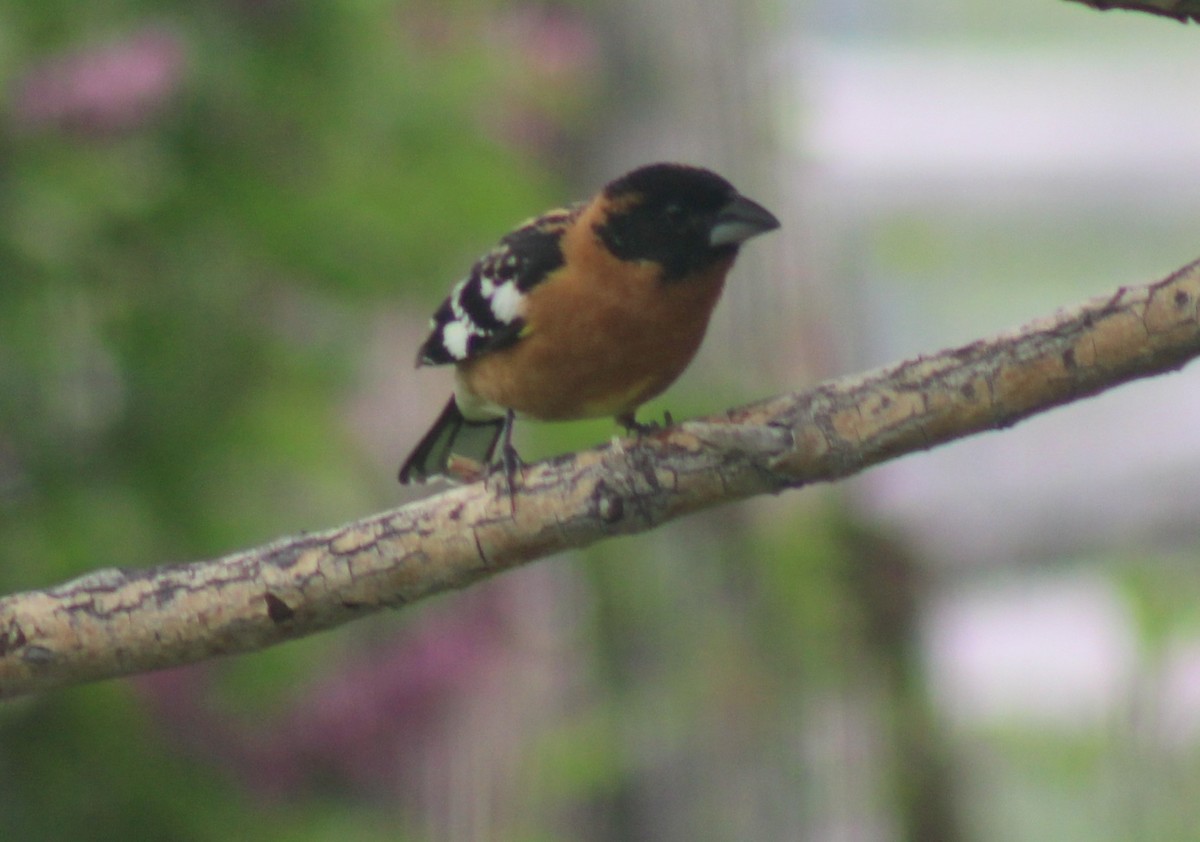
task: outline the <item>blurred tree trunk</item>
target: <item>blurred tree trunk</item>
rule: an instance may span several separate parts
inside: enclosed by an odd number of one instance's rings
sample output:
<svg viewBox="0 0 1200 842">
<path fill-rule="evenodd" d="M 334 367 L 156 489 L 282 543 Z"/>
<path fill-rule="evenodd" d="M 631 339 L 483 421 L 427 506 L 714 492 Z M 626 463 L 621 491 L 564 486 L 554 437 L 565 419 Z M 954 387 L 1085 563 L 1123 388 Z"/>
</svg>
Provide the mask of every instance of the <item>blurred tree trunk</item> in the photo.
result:
<svg viewBox="0 0 1200 842">
<path fill-rule="evenodd" d="M 676 161 L 709 167 L 782 216 L 794 231 L 796 219 L 786 213 L 787 203 L 773 177 L 780 170 L 772 125 L 773 95 L 768 67 L 767 5 L 756 0 L 619 0 L 600 11 L 608 54 L 610 106 L 603 127 L 580 152 L 579 177 L 587 187 L 652 159 Z M 801 800 L 779 799 L 779 787 L 794 785 L 784 767 L 797 768 L 798 757 L 746 757 L 746 746 L 722 735 L 710 735 L 647 775 L 629 776 L 598 810 L 608 816 L 608 838 L 694 839 L 696 816 L 720 816 L 719 823 L 707 828 L 714 838 L 787 838 L 797 833 Z M 778 317 L 784 276 L 795 277 L 795 262 L 786 275 L 782 270 L 786 236 L 742 254 L 698 357 L 676 391 L 686 391 L 691 383 L 721 386 L 747 398 L 770 389 L 770 381 L 786 376 L 779 359 L 784 319 Z M 734 605 L 718 585 L 726 555 L 740 556 L 730 539 L 753 529 L 746 508 L 718 511 L 700 523 L 678 524 L 651 538 L 655 562 L 697 611 L 718 599 L 723 606 L 708 612 L 709 622 L 688 624 L 689 645 L 704 647 L 725 618 L 753 609 L 749 604 Z M 641 648 L 632 637 L 646 632 L 622 610 L 618 597 L 601 592 L 601 603 L 615 601 L 598 628 L 607 683 L 615 694 L 636 693 L 636 685 L 649 681 L 668 682 L 679 677 L 664 663 L 656 676 L 620 656 Z M 660 721 L 622 736 L 631 743 L 653 739 L 655 730 L 669 730 L 682 711 L 659 710 Z M 695 654 L 681 650 L 656 653 L 664 661 L 689 662 Z"/>
<path fill-rule="evenodd" d="M 770 34 L 766 20 L 773 7 L 755 0 L 728 3 L 721 0 L 654 0 L 648 3 L 624 0 L 604 6 L 602 24 L 608 37 L 612 113 L 606 111 L 604 127 L 581 152 L 580 176 L 589 187 L 636 165 L 654 160 L 674 160 L 710 167 L 777 212 L 795 236 L 799 221 L 789 198 L 791 184 L 776 182 L 781 170 L 775 127 L 779 79 L 770 72 L 780 44 Z M 784 318 L 779 309 L 796 301 L 783 282 L 794 288 L 800 261 L 784 262 L 792 236 L 778 238 L 742 255 L 696 364 L 694 382 L 711 382 L 715 377 L 741 385 L 751 396 L 779 383 L 781 334 L 795 328 L 795 318 Z M 795 374 L 795 359 L 789 361 L 787 373 Z"/>
<path fill-rule="evenodd" d="M 779 213 L 788 234 L 742 256 L 693 371 L 692 383 L 726 383 L 747 393 L 830 374 L 841 346 L 822 329 L 825 296 L 810 276 L 804 256 L 800 168 L 788 165 L 778 143 L 778 109 L 793 83 L 778 71 L 789 34 L 776 32 L 768 20 L 779 8 L 754 0 L 623 0 L 605 7 L 614 113 L 606 114 L 605 128 L 580 155 L 580 178 L 589 185 L 652 159 L 697 163 L 716 170 Z M 879 670 L 865 681 L 842 675 L 858 699 L 846 707 L 861 719 L 852 726 L 876 737 L 840 745 L 848 753 L 870 745 L 872 758 L 842 756 L 809 779 L 791 780 L 797 794 L 784 808 L 776 790 L 771 809 L 748 809 L 744 791 L 726 781 L 729 770 L 754 765 L 743 776 L 760 781 L 758 802 L 806 763 L 786 751 L 749 758 L 727 741 L 713 741 L 694 758 L 708 765 L 711 779 L 698 785 L 694 768 L 676 791 L 664 792 L 670 780 L 655 780 L 655 803 L 677 804 L 682 800 L 727 802 L 719 813 L 743 818 L 718 832 L 748 838 L 784 838 L 807 826 L 810 830 L 879 820 L 876 793 L 892 792 L 895 815 L 883 819 L 906 838 L 934 842 L 959 838 L 944 746 L 937 740 L 915 654 L 918 601 L 908 593 L 878 600 L 877 571 L 855 563 L 864 559 L 863 543 L 847 540 L 842 555 L 850 566 L 844 594 L 874 632 L 852 642 L 863 654 L 851 662 L 879 664 Z M 696 565 L 706 560 L 678 557 L 680 546 L 695 546 L 695 530 L 705 531 L 715 548 L 754 527 L 748 507 L 716 511 L 701 524 L 673 525 L 667 532 L 693 532 L 691 541 L 659 536 L 657 561 L 676 556 L 670 569 L 682 591 L 696 588 Z M 610 815 L 623 817 L 613 838 L 634 836 L 647 793 L 622 792 L 606 808 Z M 619 653 L 631 649 L 626 623 L 606 624 L 606 648 Z M 852 768 L 876 778 L 864 785 L 838 788 Z M 652 826 L 657 838 L 672 838 L 669 818 L 657 813 Z M 820 728 L 812 719 L 775 723 L 780 730 Z M 913 580 L 916 564 L 900 551 L 888 557 L 905 559 L 904 579 Z M 832 792 L 835 797 L 805 816 L 801 805 L 823 804 L 814 794 Z M 609 680 L 622 684 L 621 664 L 608 662 Z M 680 816 L 707 813 L 699 803 L 681 807 Z M 809 741 L 811 735 L 795 734 L 794 747 Z M 746 602 L 730 611 L 753 612 L 754 605 Z M 786 686 L 798 693 L 802 680 Z"/>
</svg>

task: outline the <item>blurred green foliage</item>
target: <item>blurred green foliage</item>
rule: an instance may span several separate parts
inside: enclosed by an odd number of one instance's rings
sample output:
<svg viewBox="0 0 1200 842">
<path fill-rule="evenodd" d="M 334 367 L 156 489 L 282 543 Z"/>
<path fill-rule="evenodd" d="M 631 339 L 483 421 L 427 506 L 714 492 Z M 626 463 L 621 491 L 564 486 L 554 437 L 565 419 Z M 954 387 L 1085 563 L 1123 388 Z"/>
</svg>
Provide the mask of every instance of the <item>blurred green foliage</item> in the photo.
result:
<svg viewBox="0 0 1200 842">
<path fill-rule="evenodd" d="M 105 4 L 102 12 L 53 3 L 0 9 L 0 29 L 8 35 L 4 78 L 12 106 L 0 142 L 0 532 L 9 562 L 0 569 L 0 585 L 12 590 L 109 564 L 137 565 L 210 553 L 363 510 L 361 483 L 346 469 L 357 461 L 332 413 L 351 378 L 360 320 L 376 305 L 430 309 L 466 257 L 547 198 L 549 180 L 486 125 L 511 56 L 478 47 L 479 10 L 392 3 Z M 150 37 L 177 53 L 157 102 L 119 128 L 90 122 L 22 119 L 17 98 L 23 79 L 72 51 L 109 50 Z M 442 40 L 423 38 L 422 27 L 445 29 Z"/>
<path fill-rule="evenodd" d="M 304 528 L 324 527 L 381 506 L 374 467 L 349 439 L 339 406 L 355 383 L 366 323 L 378 308 L 411 309 L 420 322 L 476 253 L 510 225 L 560 196 L 554 179 L 496 118 L 513 92 L 520 51 L 487 33 L 507 4 L 408 2 L 227 2 L 0 3 L 0 590 L 40 587 L 105 565 L 135 566 L 209 556 Z M 324 824 L 342 828 L 337 838 L 395 838 L 394 827 L 351 827 L 333 811 L 248 813 L 235 785 L 187 764 L 147 732 L 126 685 L 108 683 L 0 709 L 0 837 L 7 840 L 308 838 L 298 827 Z M 321 649 L 315 641 L 255 670 L 282 683 L 295 674 L 297 654 Z"/>
</svg>

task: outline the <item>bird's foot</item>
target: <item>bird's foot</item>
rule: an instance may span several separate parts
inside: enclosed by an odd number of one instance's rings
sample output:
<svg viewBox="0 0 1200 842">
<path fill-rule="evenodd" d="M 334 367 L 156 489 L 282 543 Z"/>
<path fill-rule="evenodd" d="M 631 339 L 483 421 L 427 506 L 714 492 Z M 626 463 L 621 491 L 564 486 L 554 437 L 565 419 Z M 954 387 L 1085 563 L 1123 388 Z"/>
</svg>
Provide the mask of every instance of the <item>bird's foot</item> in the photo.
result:
<svg viewBox="0 0 1200 842">
<path fill-rule="evenodd" d="M 664 411 L 663 422 L 650 421 L 645 423 L 637 421 L 632 413 L 625 414 L 617 417 L 617 422 L 625 429 L 628 434 L 640 437 L 674 425 L 673 417 L 669 411 Z"/>
</svg>

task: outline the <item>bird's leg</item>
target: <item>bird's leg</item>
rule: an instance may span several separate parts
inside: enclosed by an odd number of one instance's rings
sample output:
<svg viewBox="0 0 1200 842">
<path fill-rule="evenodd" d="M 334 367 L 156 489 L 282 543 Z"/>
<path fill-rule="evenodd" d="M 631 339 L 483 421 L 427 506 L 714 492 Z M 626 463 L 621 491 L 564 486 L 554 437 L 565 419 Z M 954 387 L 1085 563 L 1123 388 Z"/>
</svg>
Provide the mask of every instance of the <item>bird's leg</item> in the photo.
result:
<svg viewBox="0 0 1200 842">
<path fill-rule="evenodd" d="M 501 442 L 501 466 L 505 476 L 510 500 L 515 515 L 515 500 L 516 478 L 524 464 L 512 442 L 512 436 L 515 418 L 515 411 L 509 408 L 506 412 Z"/>
</svg>

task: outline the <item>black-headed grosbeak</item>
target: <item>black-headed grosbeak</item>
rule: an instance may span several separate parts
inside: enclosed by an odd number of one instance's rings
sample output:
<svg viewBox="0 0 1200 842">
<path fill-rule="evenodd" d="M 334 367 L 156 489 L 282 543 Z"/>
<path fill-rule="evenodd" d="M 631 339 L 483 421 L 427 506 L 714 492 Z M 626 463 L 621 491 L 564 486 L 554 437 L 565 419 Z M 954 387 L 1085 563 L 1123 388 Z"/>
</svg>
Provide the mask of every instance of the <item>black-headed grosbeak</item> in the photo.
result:
<svg viewBox="0 0 1200 842">
<path fill-rule="evenodd" d="M 778 220 L 762 206 L 741 195 L 725 179 L 705 169 L 662 162 L 639 168 L 609 183 L 592 199 L 533 218 L 502 238 L 454 288 L 432 317 L 430 334 L 418 352 L 417 365 L 456 364 L 456 390 L 441 414 L 399 470 L 401 483 L 444 475 L 453 456 L 489 466 L 502 435 L 504 461 L 510 472 L 518 462 L 510 440 L 514 415 L 553 421 L 612 416 L 628 430 L 642 429 L 635 419 L 637 407 L 664 391 L 684 370 L 698 350 L 727 275 L 744 241 L 780 226 Z"/>
</svg>

